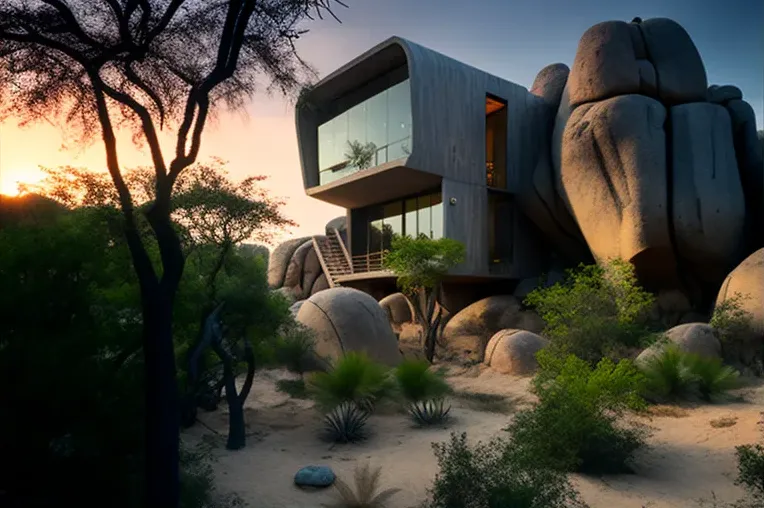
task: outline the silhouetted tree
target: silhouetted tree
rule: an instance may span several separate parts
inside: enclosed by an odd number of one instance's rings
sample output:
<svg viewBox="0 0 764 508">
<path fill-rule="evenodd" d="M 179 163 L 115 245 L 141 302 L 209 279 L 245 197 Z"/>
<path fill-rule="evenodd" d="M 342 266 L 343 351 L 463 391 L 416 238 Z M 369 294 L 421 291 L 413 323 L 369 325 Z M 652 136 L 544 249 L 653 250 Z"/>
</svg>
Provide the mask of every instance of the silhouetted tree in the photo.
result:
<svg viewBox="0 0 764 508">
<path fill-rule="evenodd" d="M 295 92 L 311 72 L 295 52 L 294 41 L 301 35 L 299 24 L 312 13 L 331 12 L 332 0 L 4 0 L 0 5 L 0 110 L 4 119 L 10 116 L 29 122 L 52 118 L 70 125 L 84 143 L 99 134 L 105 147 L 107 168 L 119 197 L 126 238 L 141 289 L 146 410 L 146 507 L 171 508 L 178 506 L 179 407 L 172 333 L 173 304 L 184 267 L 182 244 L 171 219 L 171 194 L 180 174 L 197 160 L 207 119 L 220 105 L 239 109 L 256 89 L 257 79 L 262 73 L 273 80 L 273 85 L 285 92 Z M 132 128 L 135 140 L 148 144 L 155 173 L 152 204 L 144 211 L 161 253 L 161 268 L 153 265 L 136 224 L 136 211 L 131 193 L 121 171 L 116 140 L 117 127 Z M 164 128 L 174 128 L 175 145 L 170 154 L 161 147 L 158 131 Z"/>
</svg>

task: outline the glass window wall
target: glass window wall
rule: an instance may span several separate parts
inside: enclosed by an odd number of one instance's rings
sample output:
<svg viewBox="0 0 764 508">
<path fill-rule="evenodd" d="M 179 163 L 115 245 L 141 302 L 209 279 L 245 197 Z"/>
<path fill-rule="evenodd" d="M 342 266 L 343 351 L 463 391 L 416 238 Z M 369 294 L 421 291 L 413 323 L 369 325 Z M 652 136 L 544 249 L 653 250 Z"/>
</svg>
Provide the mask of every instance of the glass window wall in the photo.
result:
<svg viewBox="0 0 764 508">
<path fill-rule="evenodd" d="M 370 152 L 368 168 L 408 156 L 410 152 L 410 144 L 412 128 L 411 101 L 409 80 L 407 79 L 361 103 L 318 127 L 319 184 L 323 185 L 368 167 L 355 167 L 350 164 L 347 156 L 351 142 L 357 143 Z"/>
</svg>

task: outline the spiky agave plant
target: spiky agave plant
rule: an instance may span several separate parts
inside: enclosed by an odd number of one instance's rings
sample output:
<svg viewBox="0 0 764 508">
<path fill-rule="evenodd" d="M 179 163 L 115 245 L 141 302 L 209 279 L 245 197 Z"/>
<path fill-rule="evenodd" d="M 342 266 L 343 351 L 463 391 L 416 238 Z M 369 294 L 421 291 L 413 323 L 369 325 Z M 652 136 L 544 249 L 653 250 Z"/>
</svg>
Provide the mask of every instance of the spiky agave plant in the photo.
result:
<svg viewBox="0 0 764 508">
<path fill-rule="evenodd" d="M 431 369 L 429 363 L 423 360 L 406 359 L 397 366 L 394 374 L 399 392 L 407 402 L 409 414 L 415 422 L 421 425 L 430 425 L 442 423 L 448 416 L 451 407 L 446 405 L 445 398 L 451 392 L 451 388 L 445 380 L 443 374 Z"/>
<path fill-rule="evenodd" d="M 338 443 L 354 443 L 364 440 L 368 436 L 366 425 L 369 416 L 368 412 L 360 408 L 357 404 L 350 402 L 343 402 L 328 412 L 324 417 L 324 423 L 323 438 L 328 441 Z"/>
<path fill-rule="evenodd" d="M 693 354 L 685 354 L 685 360 L 699 394 L 705 401 L 710 401 L 713 396 L 734 388 L 738 385 L 738 381 L 739 373 L 733 368 L 723 364 L 721 358 L 710 357 Z"/>
<path fill-rule="evenodd" d="M 395 488 L 388 489 L 378 492 L 380 485 L 381 467 L 372 468 L 369 464 L 356 467 L 354 474 L 354 484 L 355 490 L 345 482 L 339 478 L 336 479 L 333 486 L 339 498 L 332 504 L 322 504 L 326 508 L 384 508 L 388 500 L 400 490 Z"/>
</svg>

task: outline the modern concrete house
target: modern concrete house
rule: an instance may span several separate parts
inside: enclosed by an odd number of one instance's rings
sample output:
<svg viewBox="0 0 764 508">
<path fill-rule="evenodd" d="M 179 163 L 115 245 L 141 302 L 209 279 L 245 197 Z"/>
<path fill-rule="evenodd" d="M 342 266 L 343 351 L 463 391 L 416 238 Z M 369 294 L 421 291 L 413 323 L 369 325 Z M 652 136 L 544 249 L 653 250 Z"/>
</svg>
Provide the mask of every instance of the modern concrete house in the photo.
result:
<svg viewBox="0 0 764 508">
<path fill-rule="evenodd" d="M 347 209 L 347 235 L 330 234 L 327 241 L 316 243 L 325 270 L 331 274 L 331 284 L 350 285 L 368 289 L 370 284 L 390 283 L 391 275 L 380 268 L 384 250 L 389 248 L 392 234 L 424 234 L 432 238 L 450 237 L 466 244 L 466 261 L 451 272 L 452 282 L 494 285 L 537 275 L 547 262 L 539 257 L 541 234 L 516 207 L 514 197 L 522 174 L 532 174 L 539 142 L 536 128 L 539 99 L 520 86 L 398 37 L 391 37 L 326 77 L 301 97 L 295 113 L 304 185 L 309 196 Z M 364 163 L 349 163 L 350 143 L 363 148 Z"/>
</svg>

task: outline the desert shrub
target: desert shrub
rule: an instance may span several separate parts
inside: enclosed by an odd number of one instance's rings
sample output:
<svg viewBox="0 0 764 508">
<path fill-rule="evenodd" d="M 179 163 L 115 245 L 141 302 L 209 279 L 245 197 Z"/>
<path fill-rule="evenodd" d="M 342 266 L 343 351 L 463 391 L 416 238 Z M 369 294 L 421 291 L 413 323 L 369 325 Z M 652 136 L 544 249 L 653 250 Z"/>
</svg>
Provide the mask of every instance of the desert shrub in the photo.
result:
<svg viewBox="0 0 764 508">
<path fill-rule="evenodd" d="M 655 298 L 638 285 L 632 264 L 616 259 L 605 266 L 581 265 L 578 269 L 569 271 L 565 280 L 550 287 L 539 287 L 528 295 L 524 303 L 536 310 L 546 323 L 544 333 L 552 342 L 550 348 L 562 357 L 573 354 L 595 365 L 603 356 L 618 359 L 627 356 L 629 349 L 647 346 L 653 338 L 648 317 Z"/>
<path fill-rule="evenodd" d="M 367 464 L 356 467 L 354 474 L 354 489 L 347 483 L 338 477 L 333 485 L 338 497 L 337 502 L 321 505 L 327 508 L 384 508 L 388 500 L 397 493 L 400 489 L 393 488 L 384 490 L 379 493 L 380 484 L 381 468 L 372 468 Z"/>
<path fill-rule="evenodd" d="M 653 398 L 662 399 L 675 399 L 686 395 L 692 391 L 693 377 L 687 362 L 685 354 L 675 346 L 668 346 L 658 351 L 653 355 L 641 362 L 640 369 L 645 376 L 647 393 Z"/>
<path fill-rule="evenodd" d="M 448 415 L 451 406 L 446 406 L 444 399 L 452 391 L 441 372 L 433 371 L 427 361 L 412 359 L 404 359 L 394 371 L 394 376 L 398 390 L 406 402 L 409 414 L 416 423 L 423 425 L 440 424 Z"/>
<path fill-rule="evenodd" d="M 725 361 L 732 364 L 741 364 L 753 368 L 755 373 L 759 375 L 764 374 L 764 346 L 756 347 L 751 339 L 755 333 L 753 326 L 753 316 L 743 308 L 743 302 L 751 297 L 737 293 L 725 299 L 716 306 L 709 323 L 714 329 L 720 340 Z"/>
<path fill-rule="evenodd" d="M 465 433 L 452 433 L 449 442 L 432 444 L 439 468 L 425 504 L 426 508 L 573 508 L 585 506 L 563 473 L 527 464 L 514 453 L 512 445 L 508 441 L 496 439 L 486 443 L 468 444 Z"/>
<path fill-rule="evenodd" d="M 275 360 L 279 365 L 283 365 L 287 370 L 298 374 L 302 377 L 309 365 L 315 344 L 314 336 L 310 329 L 301 325 L 300 323 L 290 322 L 276 340 L 274 351 Z"/>
<path fill-rule="evenodd" d="M 724 365 L 721 359 L 691 354 L 683 352 L 673 345 L 669 345 L 660 349 L 652 356 L 641 363 L 640 368 L 647 381 L 646 389 L 649 396 L 656 399 L 674 399 L 692 397 L 696 395 L 709 402 L 713 397 L 737 386 L 739 373 L 731 367 Z"/>
<path fill-rule="evenodd" d="M 739 373 L 733 368 L 724 364 L 720 358 L 708 357 L 692 354 L 685 354 L 687 364 L 695 387 L 700 397 L 707 401 L 711 400 L 713 396 L 721 394 L 731 389 L 735 388 L 738 384 Z"/>
<path fill-rule="evenodd" d="M 308 381 L 308 389 L 320 407 L 326 410 L 332 409 L 342 403 L 349 402 L 369 411 L 373 408 L 374 403 L 389 393 L 391 386 L 387 368 L 371 360 L 365 353 L 349 352 L 336 362 L 334 366 L 327 372 L 317 372 L 311 375 Z"/>
<path fill-rule="evenodd" d="M 512 445 L 527 462 L 564 471 L 574 471 L 600 473 L 629 471 L 628 464 L 634 453 L 644 445 L 647 433 L 644 427 L 636 423 L 623 422 L 627 409 L 638 409 L 645 406 L 640 394 L 644 389 L 644 379 L 629 360 L 623 360 L 617 364 L 608 359 L 602 359 L 594 369 L 587 362 L 572 355 L 563 360 L 551 353 L 543 351 L 538 354 L 541 369 L 560 372 L 553 378 L 541 376 L 534 380 L 533 389 L 540 401 L 532 408 L 519 412 L 507 429 L 510 433 Z"/>
<path fill-rule="evenodd" d="M 213 465 L 214 461 L 210 448 L 205 443 L 201 443 L 193 448 L 186 446 L 181 446 L 180 465 L 180 495 L 179 508 L 232 508 L 246 506 L 242 498 L 236 494 L 219 492 L 215 485 Z"/>
<path fill-rule="evenodd" d="M 764 444 L 751 444 L 736 447 L 736 453 L 738 464 L 738 473 L 735 484 L 743 488 L 746 492 L 746 496 L 730 508 L 759 508 L 764 505 Z M 762 431 L 764 431 L 764 412 L 761 413 L 762 418 L 759 423 Z"/>
</svg>

